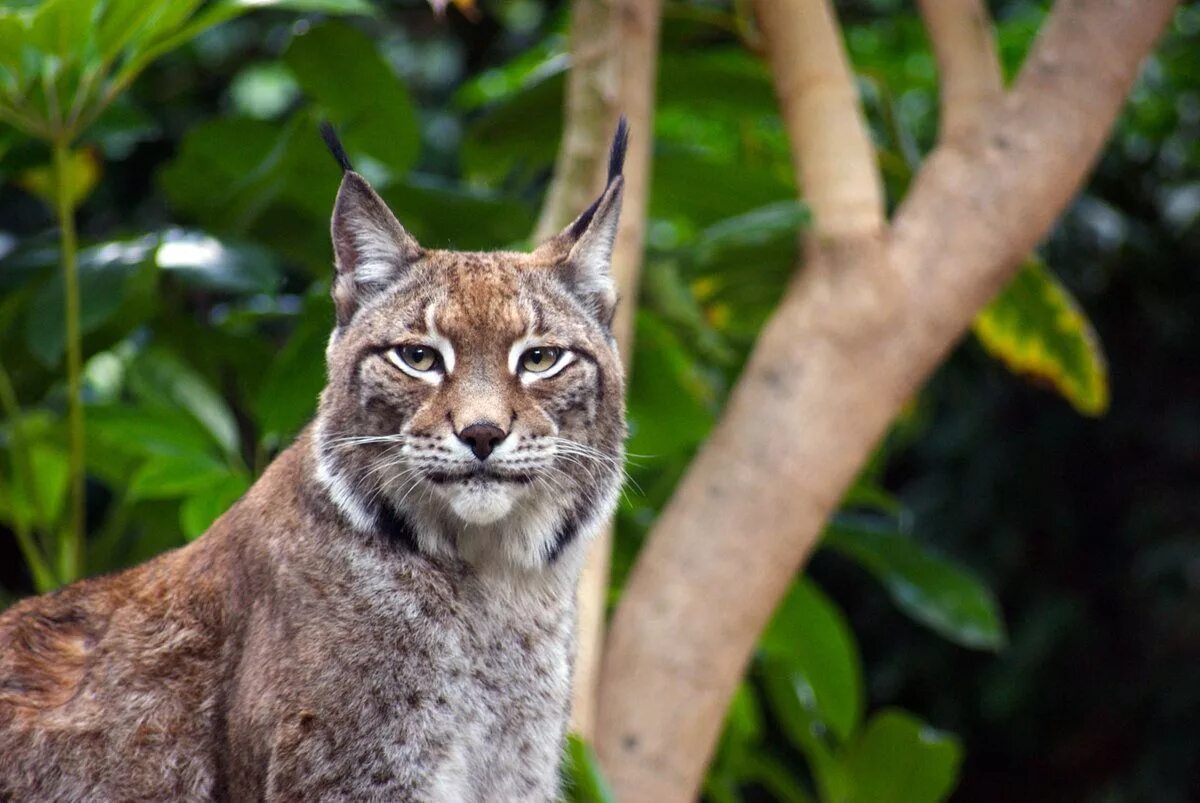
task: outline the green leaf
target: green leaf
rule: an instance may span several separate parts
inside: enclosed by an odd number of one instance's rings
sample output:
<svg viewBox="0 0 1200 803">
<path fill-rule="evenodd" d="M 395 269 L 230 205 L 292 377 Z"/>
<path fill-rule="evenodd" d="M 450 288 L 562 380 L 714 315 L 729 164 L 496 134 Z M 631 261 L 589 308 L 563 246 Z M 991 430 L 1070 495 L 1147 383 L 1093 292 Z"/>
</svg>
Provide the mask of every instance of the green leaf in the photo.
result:
<svg viewBox="0 0 1200 803">
<path fill-rule="evenodd" d="M 230 468 L 217 459 L 203 454 L 190 453 L 178 455 L 165 455 L 152 457 L 132 476 L 128 489 L 130 500 L 179 498 L 208 490 L 226 481 L 231 475 Z"/>
<path fill-rule="evenodd" d="M 0 87 L 6 94 L 17 95 L 23 88 L 28 80 L 23 71 L 22 53 L 27 35 L 27 17 L 13 10 L 0 8 Z"/>
<path fill-rule="evenodd" d="M 730 703 L 725 722 L 724 733 L 736 736 L 740 741 L 747 742 L 757 741 L 763 731 L 762 715 L 753 687 L 743 680 L 738 687 Z"/>
<path fill-rule="evenodd" d="M 390 208 L 419 241 L 446 243 L 451 247 L 462 250 L 490 249 L 528 237 L 533 214 L 529 208 L 497 194 L 477 191 L 421 175 L 414 175 L 378 189 Z M 471 226 L 462 225 L 465 220 L 473 221 Z M 328 217 L 328 208 L 322 212 Z M 323 203 L 328 207 L 327 197 Z"/>
<path fill-rule="evenodd" d="M 502 104 L 510 100 L 523 91 L 553 76 L 560 75 L 569 67 L 569 56 L 566 52 L 567 38 L 560 34 L 553 34 L 502 64 L 487 69 L 464 82 L 457 91 L 454 99 L 456 105 L 466 111 L 478 111 L 489 105 Z"/>
<path fill-rule="evenodd" d="M 10 503 L 11 507 L 10 514 L 15 521 L 23 522 L 26 527 L 38 527 L 48 530 L 53 528 L 60 518 L 67 495 L 69 458 L 65 451 L 51 444 L 38 443 L 29 446 L 29 461 L 33 476 L 28 478 L 14 472 Z M 36 514 L 40 512 L 44 518 L 39 521 Z M 31 481 L 32 488 L 26 486 Z"/>
<path fill-rule="evenodd" d="M 756 782 L 770 792 L 771 799 L 780 803 L 812 803 L 813 799 L 801 782 L 787 765 L 764 752 L 746 751 L 735 763 L 736 774 L 744 781 Z"/>
<path fill-rule="evenodd" d="M 518 91 L 489 107 L 471 122 L 464 135 L 462 158 L 469 178 L 495 184 L 507 178 L 530 182 L 553 166 L 562 133 L 561 116 L 564 89 L 565 60 L 551 57 L 545 69 L 537 71 L 536 80 L 526 81 Z"/>
<path fill-rule="evenodd" d="M 154 0 L 110 0 L 105 6 L 95 33 L 97 46 L 101 60 L 107 62 L 115 58 L 120 51 L 143 30 L 148 20 L 160 14 L 168 6 L 182 7 L 187 3 L 173 0 L 155 2 Z"/>
<path fill-rule="evenodd" d="M 162 3 L 163 12 L 149 24 L 133 46 L 113 80 L 114 86 L 125 87 L 152 62 L 163 55 L 184 45 L 211 28 L 250 11 L 268 8 L 306 12 L 320 12 L 334 14 L 371 14 L 373 8 L 364 0 L 220 0 L 205 7 L 193 17 L 190 13 L 200 4 L 199 0 L 168 0 Z"/>
<path fill-rule="evenodd" d="M 702 265 L 709 265 L 725 257 L 732 251 L 763 247 L 781 243 L 786 244 L 789 254 L 793 251 L 799 230 L 811 220 L 807 208 L 795 200 L 782 200 L 716 222 L 701 231 L 694 247 L 697 261 Z"/>
<path fill-rule="evenodd" d="M 1049 383 L 1081 413 L 1093 416 L 1102 414 L 1108 407 L 1109 393 L 1106 362 L 1098 339 L 1091 325 L 1075 300 L 1066 289 L 1040 261 L 1031 258 L 1014 279 L 976 318 L 972 328 L 984 348 L 1015 373 L 1029 376 Z"/>
<path fill-rule="evenodd" d="M 664 457 L 693 448 L 710 432 L 714 420 L 712 392 L 699 372 L 697 364 L 671 329 L 653 314 L 643 310 L 637 314 L 634 368 L 629 387 L 630 450 L 635 453 Z"/>
<path fill-rule="evenodd" d="M 151 0 L 146 4 L 151 7 L 145 17 L 146 25 L 140 31 L 135 31 L 133 52 L 138 52 L 150 44 L 161 48 L 164 42 L 179 33 L 195 12 L 202 4 L 202 0 Z M 202 28 L 198 26 L 194 29 L 192 35 L 196 35 L 212 25 L 207 25 Z M 172 49 L 184 43 L 180 40 Z"/>
<path fill-rule="evenodd" d="M 571 734 L 568 738 L 568 760 L 567 769 L 570 786 L 569 800 L 573 803 L 615 803 L 616 799 L 601 771 L 596 757 L 590 746 L 577 735 Z"/>
<path fill-rule="evenodd" d="M 180 524 L 185 535 L 190 541 L 201 535 L 244 494 L 251 484 L 250 479 L 244 472 L 232 472 L 223 479 L 187 498 L 180 509 Z"/>
<path fill-rule="evenodd" d="M 167 273 L 179 276 L 189 284 L 215 290 L 245 293 L 275 293 L 282 281 L 282 275 L 277 262 L 271 252 L 260 246 L 222 241 L 201 232 L 168 229 L 162 236 L 154 256 L 158 267 Z"/>
<path fill-rule="evenodd" d="M 290 71 L 280 62 L 269 62 L 264 64 L 253 64 L 241 71 L 232 81 L 229 91 L 234 106 L 241 115 L 257 119 L 269 120 L 280 116 L 293 106 L 301 91 Z"/>
<path fill-rule="evenodd" d="M 999 605 L 987 587 L 975 576 L 951 563 L 924 551 L 917 542 L 891 528 L 839 516 L 826 530 L 823 544 L 854 559 L 879 579 L 900 609 L 915 620 L 929 627 L 951 641 L 970 648 L 997 650 L 1004 646 L 1006 637 Z"/>
<path fill-rule="evenodd" d="M 223 398 L 213 390 L 206 380 L 177 356 L 163 349 L 149 349 L 132 362 L 129 373 L 130 383 L 136 395 L 147 404 L 159 406 L 176 406 L 188 411 L 197 421 L 204 425 L 216 444 L 230 457 L 237 456 L 240 439 L 236 420 Z"/>
<path fill-rule="evenodd" d="M 364 152 L 382 163 L 397 176 L 405 174 L 415 162 L 419 147 L 419 131 L 414 106 L 405 87 L 379 53 L 372 38 L 347 25 L 331 22 L 316 27 L 294 39 L 285 56 L 285 62 L 306 94 L 340 127 L 340 134 L 350 152 Z"/>
<path fill-rule="evenodd" d="M 90 406 L 87 413 L 87 433 L 90 441 L 87 455 L 90 467 L 94 461 L 98 465 L 113 455 L 134 458 L 139 462 L 150 456 L 179 456 L 191 454 L 208 454 L 214 452 L 213 438 L 205 427 L 184 410 L 172 405 L 157 406 L 124 404 Z"/>
<path fill-rule="evenodd" d="M 29 42 L 41 52 L 42 57 L 55 56 L 63 63 L 75 62 L 84 56 L 89 42 L 97 0 L 44 0 L 35 12 L 29 32 Z"/>
<path fill-rule="evenodd" d="M 145 261 L 149 249 L 142 240 L 125 243 L 115 242 L 85 249 L 78 256 L 78 277 L 81 303 L 80 324 L 82 334 L 90 334 L 114 319 L 124 302 L 136 293 L 141 285 L 140 279 L 153 280 Z M 56 269 L 35 294 L 30 304 L 25 323 L 26 341 L 31 353 L 47 368 L 57 367 L 65 348 L 65 293 L 62 273 Z"/>
<path fill-rule="evenodd" d="M 644 269 L 640 300 L 642 305 L 673 326 L 695 350 L 701 361 L 715 363 L 719 365 L 729 365 L 736 359 L 728 345 L 707 319 L 705 310 L 698 301 L 695 286 L 684 281 L 678 263 L 671 259 L 657 259 L 647 263 Z"/>
<path fill-rule="evenodd" d="M 656 95 L 664 105 L 679 105 L 692 110 L 717 108 L 723 113 L 742 116 L 755 112 L 773 114 L 778 106 L 769 71 L 764 62 L 742 47 L 709 47 L 664 53 L 660 59 Z"/>
<path fill-rule="evenodd" d="M 843 759 L 851 791 L 844 803 L 938 803 L 948 797 L 956 784 L 962 756 L 961 746 L 953 736 L 933 729 L 903 711 L 891 709 L 876 714 Z"/>
<path fill-rule="evenodd" d="M 894 516 L 901 515 L 904 511 L 902 503 L 894 496 L 872 479 L 860 475 L 846 493 L 842 501 L 842 508 L 863 508 Z"/>
<path fill-rule="evenodd" d="M 838 801 L 844 799 L 847 787 L 844 769 L 838 761 L 830 744 L 828 728 L 819 718 L 812 703 L 812 697 L 806 686 L 798 690 L 795 679 L 795 673 L 786 662 L 767 658 L 761 662 L 764 686 L 772 711 L 790 740 L 804 754 L 823 801 Z"/>
<path fill-rule="evenodd" d="M 297 114 L 283 126 L 265 121 L 235 118 L 216 120 L 193 128 L 185 138 L 179 155 L 161 174 L 163 184 L 174 205 L 216 236 L 243 238 L 248 236 L 326 276 L 330 265 L 328 222 L 341 173 L 316 134 L 317 123 L 306 114 Z"/>
<path fill-rule="evenodd" d="M 703 799 L 712 803 L 743 803 L 743 799 L 738 790 L 738 785 L 736 776 L 720 767 L 710 767 L 704 780 L 703 793 Z"/>
<path fill-rule="evenodd" d="M 328 340 L 333 321 L 332 301 L 325 292 L 308 297 L 296 328 L 288 342 L 267 369 L 266 376 L 255 400 L 253 410 L 263 438 L 286 439 L 301 427 L 315 412 L 318 396 L 325 383 L 324 347 Z"/>
<path fill-rule="evenodd" d="M 178 156 L 159 174 L 167 195 L 179 210 L 200 220 L 205 228 L 218 232 L 245 230 L 258 214 L 280 194 L 284 182 L 279 169 L 286 151 L 288 130 L 281 132 L 279 126 L 265 121 L 236 118 L 230 119 L 218 118 L 196 126 L 184 137 Z M 331 181 L 336 181 L 334 168 L 330 171 Z"/>
<path fill-rule="evenodd" d="M 809 580 L 803 578 L 795 582 L 777 610 L 760 643 L 760 648 L 765 657 L 784 667 L 796 698 L 840 739 L 847 740 L 858 727 L 863 712 L 863 684 L 861 662 L 852 633 L 842 614 L 826 596 Z"/>
<path fill-rule="evenodd" d="M 754 165 L 724 164 L 695 149 L 676 147 L 656 149 L 650 205 L 650 216 L 667 220 L 686 219 L 699 226 L 708 226 L 749 209 L 771 206 L 773 210 L 795 208 L 795 190 L 790 173 Z M 704 176 L 704 181 L 698 181 L 697 176 Z M 745 266 L 740 265 L 743 275 Z"/>
</svg>

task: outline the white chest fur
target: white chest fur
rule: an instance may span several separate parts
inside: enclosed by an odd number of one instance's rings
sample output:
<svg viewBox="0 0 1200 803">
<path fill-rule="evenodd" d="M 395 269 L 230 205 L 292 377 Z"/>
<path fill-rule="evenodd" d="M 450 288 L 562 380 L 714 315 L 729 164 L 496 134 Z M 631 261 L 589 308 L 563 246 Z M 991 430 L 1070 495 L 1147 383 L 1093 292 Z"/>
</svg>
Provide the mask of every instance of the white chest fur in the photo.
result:
<svg viewBox="0 0 1200 803">
<path fill-rule="evenodd" d="M 354 751 L 385 758 L 386 767 L 375 772 L 376 777 L 395 777 L 402 785 L 396 789 L 413 799 L 436 801 L 556 801 L 569 707 L 574 634 L 574 590 L 572 577 L 518 577 L 510 573 L 446 572 L 417 556 L 381 574 L 377 566 L 351 583 L 350 608 L 357 608 L 356 626 L 364 621 L 360 611 L 369 610 L 371 628 L 356 630 L 352 643 L 344 636 L 337 648 L 345 677 L 363 678 L 381 694 L 361 704 L 362 689 L 350 682 L 343 685 L 348 708 L 361 710 L 352 727 L 360 731 Z"/>
<path fill-rule="evenodd" d="M 472 579 L 463 587 L 464 618 L 460 621 L 458 645 L 446 645 L 457 654 L 462 673 L 451 665 L 445 674 L 455 732 L 444 762 L 435 772 L 435 799 L 450 801 L 480 800 L 549 801 L 557 799 L 560 763 L 569 710 L 574 614 L 570 596 L 511 585 L 511 577 L 502 591 L 495 580 Z"/>
</svg>

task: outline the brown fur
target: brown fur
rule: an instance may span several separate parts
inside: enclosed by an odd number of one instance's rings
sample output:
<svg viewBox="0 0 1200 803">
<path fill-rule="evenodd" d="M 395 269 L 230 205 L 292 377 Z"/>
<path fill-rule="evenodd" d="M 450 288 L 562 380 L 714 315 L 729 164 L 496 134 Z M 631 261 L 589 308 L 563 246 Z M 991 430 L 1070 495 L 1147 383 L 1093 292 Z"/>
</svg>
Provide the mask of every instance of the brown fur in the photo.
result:
<svg viewBox="0 0 1200 803">
<path fill-rule="evenodd" d="M 329 378 L 316 419 L 202 539 L 132 569 L 21 602 L 0 615 L 0 800 L 553 800 L 568 711 L 576 582 L 587 535 L 611 511 L 619 483 L 624 429 L 621 368 L 608 327 L 615 299 L 606 273 L 621 191 L 620 177 L 578 222 L 532 254 L 428 251 L 412 240 L 361 177 L 348 173 L 334 212 L 337 325 L 327 353 Z M 405 344 L 439 344 L 446 370 L 422 374 L 397 361 L 396 347 Z M 521 367 L 524 344 L 563 349 L 562 369 L 537 376 Z M 473 454 L 462 433 L 482 421 L 505 436 L 490 455 Z"/>
</svg>

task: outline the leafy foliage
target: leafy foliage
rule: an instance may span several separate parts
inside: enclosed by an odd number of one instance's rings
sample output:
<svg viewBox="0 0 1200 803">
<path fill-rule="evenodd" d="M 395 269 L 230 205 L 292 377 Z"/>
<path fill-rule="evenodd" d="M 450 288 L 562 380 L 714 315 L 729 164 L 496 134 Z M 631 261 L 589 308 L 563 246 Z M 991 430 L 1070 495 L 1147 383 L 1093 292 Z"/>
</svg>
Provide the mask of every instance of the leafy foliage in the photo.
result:
<svg viewBox="0 0 1200 803">
<path fill-rule="evenodd" d="M 857 561 L 882 582 L 899 608 L 908 615 L 952 641 L 966 647 L 1000 649 L 1005 643 L 1004 628 L 998 604 L 986 587 L 976 578 L 956 566 L 929 553 L 912 539 L 890 527 L 840 516 L 826 531 L 823 544 Z"/>
<path fill-rule="evenodd" d="M 372 9 L 364 0 L 218 0 L 206 3 L 201 0 L 44 0 L 32 8 L 0 8 L 0 106 L 0 117 L 29 134 L 45 137 L 71 139 L 86 127 L 156 59 L 182 46 L 210 28 L 253 9 L 270 7 L 289 10 L 364 13 Z"/>
</svg>

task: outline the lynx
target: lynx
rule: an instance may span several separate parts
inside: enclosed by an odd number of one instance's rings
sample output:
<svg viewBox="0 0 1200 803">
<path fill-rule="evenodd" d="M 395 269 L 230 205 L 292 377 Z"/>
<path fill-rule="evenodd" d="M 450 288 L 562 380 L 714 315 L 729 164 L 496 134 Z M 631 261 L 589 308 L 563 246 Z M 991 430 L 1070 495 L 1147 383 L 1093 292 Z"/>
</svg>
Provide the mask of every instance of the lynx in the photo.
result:
<svg viewBox="0 0 1200 803">
<path fill-rule="evenodd" d="M 348 160 L 331 128 L 325 137 L 344 172 L 332 215 L 336 322 L 326 352 L 328 378 L 314 420 L 238 502 L 197 541 L 137 567 L 22 601 L 0 615 L 0 801 L 211 800 L 548 801 L 556 798 L 568 711 L 574 640 L 574 594 L 588 538 L 613 509 L 623 470 L 623 375 L 611 329 L 616 297 L 609 266 L 622 196 L 626 128 L 622 120 L 611 148 L 608 188 L 574 223 L 530 253 L 434 250 L 421 247 Z"/>
</svg>

